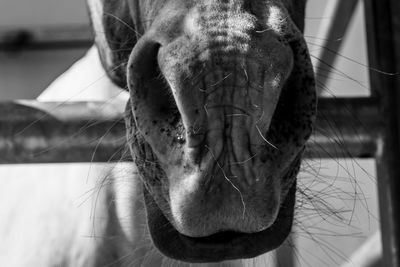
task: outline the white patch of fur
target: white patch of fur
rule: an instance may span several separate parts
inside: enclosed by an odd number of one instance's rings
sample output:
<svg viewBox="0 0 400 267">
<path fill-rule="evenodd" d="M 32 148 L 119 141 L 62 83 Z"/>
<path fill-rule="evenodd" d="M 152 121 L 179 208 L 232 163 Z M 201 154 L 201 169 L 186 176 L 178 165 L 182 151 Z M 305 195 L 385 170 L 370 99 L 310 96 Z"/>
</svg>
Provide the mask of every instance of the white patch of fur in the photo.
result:
<svg viewBox="0 0 400 267">
<path fill-rule="evenodd" d="M 185 33 L 189 36 L 193 34 L 193 33 L 200 32 L 201 29 L 199 25 L 198 24 L 199 17 L 199 13 L 197 9 L 192 9 L 189 14 L 186 15 L 184 22 L 184 29 Z"/>
<path fill-rule="evenodd" d="M 272 5 L 268 7 L 268 17 L 267 24 L 268 28 L 272 30 L 279 35 L 281 35 L 285 33 L 286 29 L 285 25 L 287 24 L 286 20 L 288 19 L 282 11 L 282 9 L 277 6 L 273 5 Z"/>
</svg>

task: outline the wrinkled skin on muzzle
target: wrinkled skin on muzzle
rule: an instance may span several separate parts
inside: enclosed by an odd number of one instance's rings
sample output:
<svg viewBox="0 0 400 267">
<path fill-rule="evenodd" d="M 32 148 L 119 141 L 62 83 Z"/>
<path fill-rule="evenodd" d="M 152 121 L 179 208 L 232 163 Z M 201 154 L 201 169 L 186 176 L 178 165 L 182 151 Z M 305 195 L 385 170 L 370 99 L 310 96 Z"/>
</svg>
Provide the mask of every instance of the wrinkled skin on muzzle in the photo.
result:
<svg viewBox="0 0 400 267">
<path fill-rule="evenodd" d="M 128 145 L 143 180 L 148 226 L 154 245 L 168 257 L 190 262 L 214 262 L 232 259 L 254 257 L 278 247 L 290 233 L 295 199 L 296 178 L 305 144 L 311 133 L 315 116 L 316 102 L 313 73 L 307 49 L 302 34 L 305 2 L 296 0 L 130 0 L 106 1 L 90 0 L 95 30 L 101 24 L 105 30 L 105 36 L 95 35 L 104 67 L 113 81 L 131 92 L 126 114 Z M 93 11 L 94 6 L 105 13 L 97 18 Z"/>
</svg>

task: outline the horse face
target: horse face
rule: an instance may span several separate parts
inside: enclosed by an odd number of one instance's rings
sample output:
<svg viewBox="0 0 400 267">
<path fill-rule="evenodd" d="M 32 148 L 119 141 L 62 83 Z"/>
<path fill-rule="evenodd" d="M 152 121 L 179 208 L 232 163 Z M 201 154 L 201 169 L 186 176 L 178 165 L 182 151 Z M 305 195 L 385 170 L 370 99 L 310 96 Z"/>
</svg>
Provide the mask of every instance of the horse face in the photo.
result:
<svg viewBox="0 0 400 267">
<path fill-rule="evenodd" d="M 89 0 L 96 41 L 104 67 L 113 82 L 130 91 L 130 100 L 127 106 L 127 140 L 136 164 L 143 179 L 148 225 L 154 245 L 168 257 L 191 262 L 210 262 L 241 258 L 251 258 L 276 248 L 285 240 L 291 228 L 295 198 L 296 177 L 305 143 L 311 133 L 315 115 L 316 102 L 313 73 L 307 49 L 302 34 L 305 1 L 277 0 L 117 0 Z"/>
</svg>

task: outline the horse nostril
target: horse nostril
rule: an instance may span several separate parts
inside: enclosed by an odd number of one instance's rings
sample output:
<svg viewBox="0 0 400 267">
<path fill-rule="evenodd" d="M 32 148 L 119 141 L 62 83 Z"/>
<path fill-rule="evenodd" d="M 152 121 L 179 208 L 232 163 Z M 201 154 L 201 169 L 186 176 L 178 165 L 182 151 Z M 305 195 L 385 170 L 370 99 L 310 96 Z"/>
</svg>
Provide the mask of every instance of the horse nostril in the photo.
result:
<svg viewBox="0 0 400 267">
<path fill-rule="evenodd" d="M 161 45 L 157 42 L 153 41 L 148 38 L 143 37 L 136 45 L 131 54 L 128 64 L 128 73 L 127 78 L 133 106 L 136 111 L 135 113 L 140 114 L 144 120 L 156 122 L 167 118 L 170 119 L 176 117 L 178 112 L 172 92 L 161 71 L 158 62 L 158 55 Z"/>
</svg>

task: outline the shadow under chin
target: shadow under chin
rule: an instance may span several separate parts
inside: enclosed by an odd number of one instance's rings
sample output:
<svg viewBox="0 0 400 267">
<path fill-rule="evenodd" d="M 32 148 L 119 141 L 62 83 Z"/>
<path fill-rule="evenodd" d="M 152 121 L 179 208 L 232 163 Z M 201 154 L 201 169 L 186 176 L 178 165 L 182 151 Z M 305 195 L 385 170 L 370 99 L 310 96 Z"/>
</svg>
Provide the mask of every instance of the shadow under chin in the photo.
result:
<svg viewBox="0 0 400 267">
<path fill-rule="evenodd" d="M 182 235 L 174 228 L 157 205 L 155 201 L 145 187 L 143 191 L 146 207 L 147 217 L 149 230 L 153 243 L 161 253 L 170 258 L 186 262 L 197 263 L 218 262 L 230 260 L 253 258 L 277 248 L 283 243 L 291 231 L 293 219 L 295 201 L 296 183 L 293 183 L 291 188 L 282 204 L 277 218 L 273 225 L 264 231 L 250 234 L 228 231 L 219 233 L 206 237 L 198 238 L 194 238 Z"/>
</svg>

